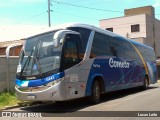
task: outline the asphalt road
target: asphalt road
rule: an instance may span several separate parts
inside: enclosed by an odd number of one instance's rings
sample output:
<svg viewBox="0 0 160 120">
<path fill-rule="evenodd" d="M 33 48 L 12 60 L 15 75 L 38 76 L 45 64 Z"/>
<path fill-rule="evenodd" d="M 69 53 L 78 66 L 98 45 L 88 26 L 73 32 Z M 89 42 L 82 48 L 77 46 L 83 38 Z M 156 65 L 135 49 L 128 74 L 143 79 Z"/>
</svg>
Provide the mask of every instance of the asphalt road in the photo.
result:
<svg viewBox="0 0 160 120">
<path fill-rule="evenodd" d="M 39 119 L 43 120 L 47 119 L 44 117 L 48 117 L 47 120 L 49 119 L 53 119 L 53 117 L 56 117 L 56 120 L 59 119 L 67 119 L 71 120 L 78 119 L 91 119 L 106 120 L 106 117 L 108 117 L 107 120 L 109 119 L 114 120 L 121 120 L 119 119 L 127 120 L 131 120 L 136 119 L 136 120 L 140 119 L 149 120 L 153 119 L 152 120 L 156 119 L 156 120 L 160 119 L 160 87 L 160 83 L 156 83 L 158 84 L 150 85 L 149 89 L 145 90 L 144 90 L 137 88 L 126 90 L 116 92 L 108 93 L 102 96 L 102 99 L 100 104 L 94 105 L 89 104 L 88 100 L 86 99 L 81 99 L 63 102 L 55 103 L 47 103 L 29 107 L 17 108 L 16 108 L 8 110 L 6 111 L 14 113 L 12 112 L 18 111 L 21 113 L 25 112 L 34 113 L 38 113 L 34 115 L 46 116 Z M 9 120 L 13 118 L 7 118 L 1 117 L 0 120 Z M 19 116 L 16 120 L 21 119 Z M 27 118 L 22 118 L 25 119 L 29 119 Z"/>
</svg>

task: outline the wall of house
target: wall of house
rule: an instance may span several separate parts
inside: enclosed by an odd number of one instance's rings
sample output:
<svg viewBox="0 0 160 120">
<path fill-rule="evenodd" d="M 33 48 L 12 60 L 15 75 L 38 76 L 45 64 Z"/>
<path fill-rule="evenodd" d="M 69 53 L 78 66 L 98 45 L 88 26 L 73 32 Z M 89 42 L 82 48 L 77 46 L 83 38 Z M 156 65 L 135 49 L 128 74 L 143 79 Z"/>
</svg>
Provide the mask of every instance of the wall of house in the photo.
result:
<svg viewBox="0 0 160 120">
<path fill-rule="evenodd" d="M 146 40 L 146 39 L 142 37 L 140 38 L 130 38 L 134 40 L 135 40 L 135 41 L 143 44 Z"/>
<path fill-rule="evenodd" d="M 160 57 L 160 25 L 160 21 L 156 19 L 154 19 L 154 17 L 147 14 L 143 14 L 139 15 L 129 16 L 121 17 L 117 18 L 109 19 L 100 20 L 100 27 L 104 29 L 113 27 L 113 32 L 120 35 L 133 39 L 138 42 L 145 44 L 155 49 L 156 55 L 159 59 Z M 131 25 L 135 25 L 133 24 L 140 24 L 140 32 L 131 32 Z"/>
<path fill-rule="evenodd" d="M 146 39 L 145 44 L 153 48 L 154 48 L 154 34 L 153 30 L 154 26 L 154 18 L 148 15 L 146 15 Z"/>
<path fill-rule="evenodd" d="M 125 9 L 124 11 L 124 15 L 127 16 L 131 16 L 141 14 L 147 14 L 153 17 L 154 19 L 155 17 L 155 10 L 153 6 L 142 6 L 144 7 L 133 8 L 129 9 Z"/>
<path fill-rule="evenodd" d="M 155 37 L 156 49 L 156 53 L 158 58 L 160 58 L 160 20 L 155 19 Z"/>
<path fill-rule="evenodd" d="M 18 47 L 11 48 L 10 51 L 10 56 L 19 56 L 19 54 L 21 50 L 22 46 L 18 46 Z M 8 47 L 2 47 L 4 48 L 0 48 L 0 55 L 6 55 L 6 48 Z"/>
<path fill-rule="evenodd" d="M 6 53 L 6 47 L 2 47 L 4 48 L 0 48 L 0 55 L 5 55 Z"/>
<path fill-rule="evenodd" d="M 117 18 L 100 20 L 100 26 L 103 30 L 104 29 L 108 28 L 113 27 L 113 32 L 117 34 L 121 35 L 125 37 L 134 38 L 139 38 L 144 37 L 145 39 L 146 35 L 146 24 L 145 17 L 146 19 L 146 14 L 142 14 L 142 15 L 129 16 L 121 17 Z M 131 32 L 131 25 L 136 25 L 134 24 L 139 24 L 140 26 L 140 32 Z"/>
</svg>

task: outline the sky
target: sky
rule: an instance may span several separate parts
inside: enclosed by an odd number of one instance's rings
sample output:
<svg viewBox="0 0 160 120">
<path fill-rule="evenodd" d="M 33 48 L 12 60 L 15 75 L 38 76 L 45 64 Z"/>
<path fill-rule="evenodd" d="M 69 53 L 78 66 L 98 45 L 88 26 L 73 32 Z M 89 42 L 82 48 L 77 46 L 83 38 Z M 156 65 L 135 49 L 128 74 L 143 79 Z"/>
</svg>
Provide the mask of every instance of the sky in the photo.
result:
<svg viewBox="0 0 160 120">
<path fill-rule="evenodd" d="M 124 9 L 136 8 L 137 7 L 152 5 L 155 9 L 155 17 L 160 20 L 160 0 L 50 0 L 51 4 L 50 9 L 51 7 L 51 26 L 53 27 L 56 25 L 60 24 L 76 22 L 85 23 L 97 26 L 99 26 L 99 20 L 112 18 L 124 16 Z M 48 0 L 0 0 L 0 42 L 5 41 L 22 39 L 46 30 L 48 27 Z M 90 9 L 93 8 L 95 9 Z"/>
</svg>

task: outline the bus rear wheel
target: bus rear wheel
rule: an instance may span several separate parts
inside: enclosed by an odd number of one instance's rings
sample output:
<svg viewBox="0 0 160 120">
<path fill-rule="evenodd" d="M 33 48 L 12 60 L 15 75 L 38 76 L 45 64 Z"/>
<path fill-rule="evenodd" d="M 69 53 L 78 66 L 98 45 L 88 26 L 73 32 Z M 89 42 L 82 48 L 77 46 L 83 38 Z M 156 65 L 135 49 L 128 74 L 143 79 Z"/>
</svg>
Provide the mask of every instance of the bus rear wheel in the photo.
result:
<svg viewBox="0 0 160 120">
<path fill-rule="evenodd" d="M 90 101 L 92 104 L 96 104 L 100 102 L 100 94 L 101 96 L 100 84 L 98 80 L 95 80 L 92 86 L 91 94 L 90 99 Z"/>
<path fill-rule="evenodd" d="M 143 89 L 147 89 L 149 86 L 149 82 L 148 77 L 145 77 L 143 83 Z"/>
</svg>

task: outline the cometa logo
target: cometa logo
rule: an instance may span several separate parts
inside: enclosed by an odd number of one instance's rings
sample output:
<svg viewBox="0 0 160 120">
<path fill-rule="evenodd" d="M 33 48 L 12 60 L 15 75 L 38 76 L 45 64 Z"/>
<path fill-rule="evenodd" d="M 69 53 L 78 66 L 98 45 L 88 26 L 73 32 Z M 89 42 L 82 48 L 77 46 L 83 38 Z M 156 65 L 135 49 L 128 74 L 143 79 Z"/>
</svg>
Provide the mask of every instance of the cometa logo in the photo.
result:
<svg viewBox="0 0 160 120">
<path fill-rule="evenodd" d="M 28 77 L 25 79 L 29 80 L 36 79 L 36 77 Z"/>
<path fill-rule="evenodd" d="M 109 60 L 109 65 L 112 69 L 113 67 L 116 68 L 129 68 L 129 62 L 123 61 L 125 62 L 118 61 L 114 61 L 111 57 Z"/>
</svg>

